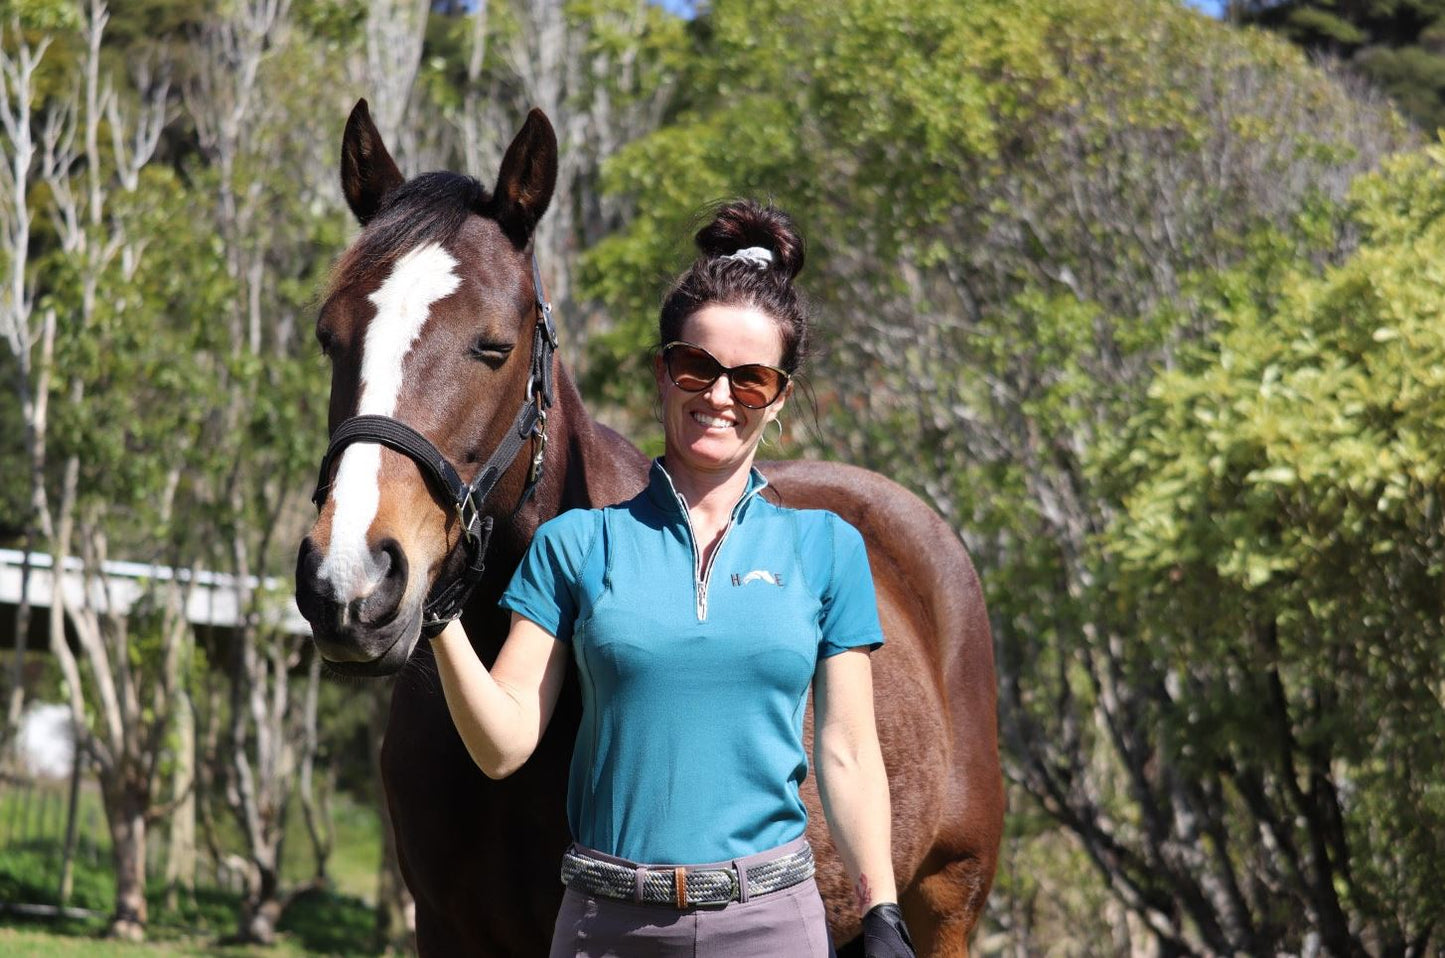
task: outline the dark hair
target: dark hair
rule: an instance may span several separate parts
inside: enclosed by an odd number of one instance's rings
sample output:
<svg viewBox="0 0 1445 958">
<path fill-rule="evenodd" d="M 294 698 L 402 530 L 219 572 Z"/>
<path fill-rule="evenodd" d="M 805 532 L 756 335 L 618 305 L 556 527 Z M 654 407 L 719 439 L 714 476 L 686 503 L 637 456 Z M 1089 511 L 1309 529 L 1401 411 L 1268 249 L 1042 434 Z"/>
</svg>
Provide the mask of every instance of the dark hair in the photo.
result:
<svg viewBox="0 0 1445 958">
<path fill-rule="evenodd" d="M 808 356 L 809 326 L 806 303 L 792 284 L 804 265 L 804 240 L 787 212 L 749 200 L 735 200 L 718 207 L 713 219 L 694 236 L 701 255 L 674 283 L 662 303 L 659 321 L 660 346 L 680 338 L 684 321 L 706 306 L 713 305 L 753 308 L 770 316 L 779 326 L 783 347 L 781 367 L 794 373 Z M 762 267 L 754 260 L 723 258 L 753 246 L 769 250 L 772 261 Z"/>
</svg>

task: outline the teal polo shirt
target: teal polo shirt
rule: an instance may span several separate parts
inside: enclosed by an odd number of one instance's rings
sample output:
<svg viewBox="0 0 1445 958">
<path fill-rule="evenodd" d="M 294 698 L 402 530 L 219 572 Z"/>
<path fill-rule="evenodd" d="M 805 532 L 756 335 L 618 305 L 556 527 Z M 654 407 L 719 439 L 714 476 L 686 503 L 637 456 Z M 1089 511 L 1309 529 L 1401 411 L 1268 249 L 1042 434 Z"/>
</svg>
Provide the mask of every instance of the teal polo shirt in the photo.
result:
<svg viewBox="0 0 1445 958">
<path fill-rule="evenodd" d="M 580 844 L 624 859 L 651 864 L 691 864 L 726 860 L 767 850 L 801 836 L 808 818 L 798 790 L 809 769 L 803 741 L 803 712 L 819 660 L 857 646 L 876 648 L 883 640 L 864 543 L 858 531 L 832 512 L 779 507 L 758 495 L 767 482 L 755 469 L 707 569 L 702 566 L 684 502 L 659 459 L 653 463 L 647 489 L 630 501 L 606 508 L 569 511 L 541 526 L 500 603 L 570 644 L 580 676 L 583 714 L 570 769 L 567 809 L 572 835 Z"/>
</svg>

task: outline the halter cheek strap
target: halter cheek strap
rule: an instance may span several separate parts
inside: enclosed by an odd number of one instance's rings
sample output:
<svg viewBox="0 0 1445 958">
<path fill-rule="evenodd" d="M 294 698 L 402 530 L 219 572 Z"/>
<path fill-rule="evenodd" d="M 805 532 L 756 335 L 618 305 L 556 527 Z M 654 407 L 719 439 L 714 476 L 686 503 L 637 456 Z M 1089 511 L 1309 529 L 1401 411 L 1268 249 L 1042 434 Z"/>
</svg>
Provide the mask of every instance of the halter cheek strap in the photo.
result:
<svg viewBox="0 0 1445 958">
<path fill-rule="evenodd" d="M 463 482 L 456 468 L 424 435 L 402 421 L 382 415 L 358 415 L 343 422 L 332 435 L 320 466 L 318 481 L 312 499 L 319 510 L 329 494 L 332 463 L 346 447 L 358 441 L 379 444 L 408 456 L 456 512 L 460 523 L 466 560 L 465 569 L 451 580 L 435 583 L 423 609 L 423 634 L 434 635 L 452 619 L 456 618 L 485 570 L 484 559 L 493 524 L 492 516 L 482 516 L 482 509 L 499 478 L 510 468 L 528 438 L 536 438 L 536 449 L 529 466 L 528 477 L 514 515 L 530 500 L 543 474 L 547 413 L 555 398 L 552 359 L 558 342 L 550 304 L 545 297 L 535 253 L 532 260 L 536 312 L 531 367 L 523 402 L 509 430 L 470 483 Z"/>
</svg>

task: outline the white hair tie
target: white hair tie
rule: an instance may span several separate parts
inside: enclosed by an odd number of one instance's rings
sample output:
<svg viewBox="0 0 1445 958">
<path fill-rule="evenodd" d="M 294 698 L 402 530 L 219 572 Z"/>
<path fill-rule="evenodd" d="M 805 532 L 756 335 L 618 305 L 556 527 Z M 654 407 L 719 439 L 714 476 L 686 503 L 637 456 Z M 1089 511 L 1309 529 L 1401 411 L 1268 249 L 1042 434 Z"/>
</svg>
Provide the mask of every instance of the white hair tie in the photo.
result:
<svg viewBox="0 0 1445 958">
<path fill-rule="evenodd" d="M 736 252 L 719 257 L 720 260 L 740 261 L 750 264 L 760 269 L 767 269 L 773 261 L 773 255 L 770 249 L 755 246 L 737 250 Z"/>
</svg>

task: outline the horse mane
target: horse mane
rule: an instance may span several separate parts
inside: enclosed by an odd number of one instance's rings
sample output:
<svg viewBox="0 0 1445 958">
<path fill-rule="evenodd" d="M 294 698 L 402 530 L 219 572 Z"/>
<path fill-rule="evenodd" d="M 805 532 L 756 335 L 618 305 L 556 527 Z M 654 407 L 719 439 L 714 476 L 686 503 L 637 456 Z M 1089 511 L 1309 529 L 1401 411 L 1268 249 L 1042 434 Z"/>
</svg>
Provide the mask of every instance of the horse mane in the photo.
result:
<svg viewBox="0 0 1445 958">
<path fill-rule="evenodd" d="M 422 174 L 402 184 L 384 197 L 378 210 L 356 241 L 340 258 L 327 283 L 327 299 L 339 289 L 357 282 L 364 274 L 389 266 L 404 253 L 426 242 L 450 243 L 471 213 L 485 213 L 491 205 L 491 194 L 475 177 L 447 171 Z"/>
</svg>

